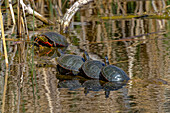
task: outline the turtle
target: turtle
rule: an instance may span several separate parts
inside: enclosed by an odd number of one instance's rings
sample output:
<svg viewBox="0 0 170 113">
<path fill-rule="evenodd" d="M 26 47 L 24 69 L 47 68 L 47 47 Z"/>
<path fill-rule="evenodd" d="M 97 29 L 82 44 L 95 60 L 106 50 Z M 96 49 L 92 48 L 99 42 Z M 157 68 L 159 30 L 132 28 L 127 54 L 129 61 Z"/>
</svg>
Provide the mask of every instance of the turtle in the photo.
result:
<svg viewBox="0 0 170 113">
<path fill-rule="evenodd" d="M 90 59 L 90 58 L 87 52 L 85 50 L 84 55 L 84 57 L 86 61 L 84 63 L 80 69 L 81 75 L 87 78 L 95 79 L 99 79 L 100 72 L 102 67 L 105 66 L 105 63 L 97 60 L 94 60 Z"/>
<path fill-rule="evenodd" d="M 39 35 L 34 36 L 34 40 L 36 45 L 40 46 L 55 47 L 67 47 L 69 45 L 65 37 L 62 35 L 58 33 L 54 32 L 47 32 L 43 33 Z"/>
<path fill-rule="evenodd" d="M 109 61 L 107 55 L 105 58 L 105 62 L 106 66 L 105 66 L 101 69 L 100 78 L 98 78 L 105 81 L 109 81 L 114 82 L 112 81 L 119 82 L 128 81 L 130 79 L 124 71 L 118 67 L 113 65 L 109 65 Z"/>
<path fill-rule="evenodd" d="M 65 74 L 65 75 L 69 74 L 74 75 L 78 75 L 79 71 L 79 70 L 84 62 L 85 62 L 85 59 L 82 57 L 78 55 L 68 54 L 64 54 L 60 56 L 57 60 L 57 68 L 60 74 Z"/>
</svg>

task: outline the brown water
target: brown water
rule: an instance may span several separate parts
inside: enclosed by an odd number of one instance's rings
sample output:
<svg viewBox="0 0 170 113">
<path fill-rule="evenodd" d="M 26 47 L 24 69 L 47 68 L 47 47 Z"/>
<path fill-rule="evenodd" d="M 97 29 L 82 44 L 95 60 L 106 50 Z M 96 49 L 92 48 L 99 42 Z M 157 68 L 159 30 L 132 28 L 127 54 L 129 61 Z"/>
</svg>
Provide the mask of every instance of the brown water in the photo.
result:
<svg viewBox="0 0 170 113">
<path fill-rule="evenodd" d="M 169 87 L 170 79 L 170 36 L 170 21 L 162 19 L 132 19 L 110 20 L 102 20 L 97 17 L 91 16 L 88 15 L 89 11 L 86 16 L 81 14 L 81 21 L 78 19 L 73 22 L 66 36 L 70 44 L 68 48 L 66 48 L 66 52 L 72 54 L 82 55 L 84 51 L 87 51 L 92 59 L 103 61 L 105 56 L 108 56 L 110 63 L 119 67 L 125 71 L 130 78 L 127 84 L 112 84 L 110 89 L 106 88 L 109 83 L 103 83 L 97 80 L 94 81 L 85 79 L 79 76 L 74 77 L 72 76 L 60 75 L 56 69 L 56 60 L 58 57 L 56 53 L 58 48 L 40 48 L 32 46 L 32 43 L 22 41 L 18 43 L 14 43 L 13 41 L 7 41 L 7 45 L 9 62 L 9 70 L 5 70 L 5 63 L 2 46 L 0 48 L 0 103 L 2 103 L 4 85 L 4 79 L 5 75 L 9 76 L 7 84 L 7 88 L 5 104 L 5 112 L 8 113 L 24 112 L 29 113 L 67 113 L 71 112 L 82 113 L 120 113 L 124 112 L 133 113 L 170 113 L 170 85 Z M 48 31 L 59 31 L 55 26 L 48 26 L 35 32 L 41 33 Z M 87 6 L 81 9 L 81 13 L 83 14 Z M 104 7 L 101 11 L 108 12 Z M 110 4 L 107 4 L 108 7 L 110 8 Z M 29 33 L 34 34 L 31 30 Z M 9 35 L 8 37 L 13 37 Z M 2 104 L 0 106 L 2 109 Z"/>
</svg>

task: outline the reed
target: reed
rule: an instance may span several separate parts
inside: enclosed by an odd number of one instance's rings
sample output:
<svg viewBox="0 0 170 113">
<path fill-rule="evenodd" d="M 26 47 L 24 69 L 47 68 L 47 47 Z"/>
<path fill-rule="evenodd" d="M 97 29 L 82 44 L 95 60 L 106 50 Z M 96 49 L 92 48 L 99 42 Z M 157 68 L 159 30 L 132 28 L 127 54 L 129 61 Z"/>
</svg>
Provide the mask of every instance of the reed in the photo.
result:
<svg viewBox="0 0 170 113">
<path fill-rule="evenodd" d="M 6 68 L 8 68 L 8 57 L 7 52 L 5 39 L 4 30 L 3 19 L 1 9 L 1 5 L 0 8 L 0 17 L 1 29 L 3 42 L 4 51 L 6 64 Z"/>
<path fill-rule="evenodd" d="M 36 96 L 38 97 L 37 93 L 38 93 L 37 77 L 35 73 L 36 70 L 34 70 L 35 69 L 35 65 L 34 65 L 34 40 L 33 37 L 32 37 L 31 41 L 32 41 L 32 44 L 33 46 L 32 46 L 32 51 L 31 51 L 31 54 L 32 54 L 32 63 L 31 63 L 31 81 L 32 81 L 33 97 L 34 97 L 34 99 L 36 99 Z M 35 12 L 33 7 L 33 36 L 35 34 L 35 31 L 34 31 L 34 23 L 35 23 Z M 35 88 L 34 88 L 34 83 L 35 83 Z M 35 90 L 34 90 L 35 89 Z"/>
<path fill-rule="evenodd" d="M 35 96 L 34 85 L 34 74 L 36 76 L 37 75 L 33 72 L 35 71 L 34 68 L 34 43 L 31 44 L 33 44 L 31 54 L 32 54 L 32 58 L 31 69 L 31 79 L 32 83 L 33 95 L 33 96 L 35 100 Z M 33 36 L 34 34 L 34 30 L 35 16 L 35 12 L 33 7 Z M 32 43 L 34 39 L 32 37 L 31 41 L 32 39 Z M 35 81 L 36 81 L 36 77 L 35 76 Z"/>
<path fill-rule="evenodd" d="M 8 58 L 6 44 L 4 33 L 3 16 L 2 18 L 1 5 L 0 8 L 0 16 L 1 30 L 2 34 L 3 44 L 4 52 L 5 56 L 6 68 L 5 81 L 3 94 L 2 105 L 2 113 L 4 113 L 5 107 L 5 100 L 7 87 L 8 77 Z"/>
<path fill-rule="evenodd" d="M 53 11 L 52 0 L 49 0 L 49 5 L 50 11 L 49 12 L 51 20 L 53 20 L 54 14 L 53 16 Z"/>
</svg>

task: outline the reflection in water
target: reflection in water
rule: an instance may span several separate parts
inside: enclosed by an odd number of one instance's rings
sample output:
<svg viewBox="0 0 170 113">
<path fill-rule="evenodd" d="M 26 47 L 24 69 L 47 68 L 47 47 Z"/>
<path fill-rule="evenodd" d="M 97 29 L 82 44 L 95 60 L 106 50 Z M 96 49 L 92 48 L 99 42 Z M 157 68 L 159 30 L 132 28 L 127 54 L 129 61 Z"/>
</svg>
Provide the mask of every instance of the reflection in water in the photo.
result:
<svg viewBox="0 0 170 113">
<path fill-rule="evenodd" d="M 52 112 L 50 113 L 59 112 L 60 103 L 59 94 L 60 94 L 58 90 L 57 85 L 58 81 L 55 76 L 56 72 L 55 73 L 56 69 L 54 68 L 40 68 L 36 71 L 39 72 L 36 74 L 41 75 L 39 79 L 39 83 L 40 82 L 38 86 L 41 85 L 42 85 L 41 89 L 39 86 L 38 90 L 39 90 L 41 95 L 37 95 L 39 96 L 38 103 L 41 105 L 39 106 L 41 110 L 42 112 L 44 111 L 48 112 L 48 111 Z M 46 107 L 44 105 L 45 103 Z M 45 107 L 43 108 L 40 107 Z"/>
<path fill-rule="evenodd" d="M 111 109 L 106 106 L 113 107 L 110 105 L 106 103 L 113 101 L 113 98 L 115 98 L 118 103 L 115 105 L 120 106 L 124 103 L 128 104 L 128 100 L 127 102 L 125 101 L 127 98 L 127 89 L 122 86 L 126 84 L 124 84 L 118 83 L 120 84 L 108 82 L 106 84 L 105 82 L 101 82 L 98 80 L 89 80 L 83 81 L 82 86 L 84 87 L 79 88 L 76 86 L 80 86 L 80 82 L 77 81 L 79 80 L 73 80 L 75 79 L 71 80 L 62 81 L 62 88 L 60 88 L 61 95 L 61 103 L 64 108 L 66 108 L 62 110 L 66 110 L 68 112 L 94 112 L 95 109 L 95 112 L 105 111 L 109 111 Z M 121 88 L 122 88 L 124 88 L 118 93 L 113 91 L 120 89 Z M 105 95 L 105 92 L 109 92 L 110 92 L 110 96 L 109 98 L 109 93 L 106 94 L 108 95 Z M 70 84 L 71 88 L 69 87 L 68 89 L 68 84 Z M 83 90 L 85 94 L 82 94 Z M 72 87 L 75 86 L 75 88 Z M 121 96 L 119 95 L 120 93 L 121 95 Z M 108 98 L 106 99 L 105 97 L 106 97 Z M 65 83 L 67 84 L 64 84 Z"/>
<path fill-rule="evenodd" d="M 103 87 L 103 88 L 105 92 L 106 98 L 108 98 L 111 90 L 112 91 L 113 91 L 123 88 L 124 85 L 126 85 L 126 83 L 120 82 L 108 82 L 104 84 Z"/>
<path fill-rule="evenodd" d="M 86 96 L 89 92 L 90 94 L 90 91 L 100 91 L 105 90 L 103 91 L 107 92 L 107 95 L 105 92 L 107 99 L 109 96 L 110 91 L 114 91 L 122 88 L 127 84 L 123 82 L 107 82 L 96 80 L 87 80 L 83 81 L 77 80 L 73 78 L 72 80 L 66 80 L 59 82 L 58 86 L 59 86 L 60 89 L 63 88 L 73 91 L 80 90 L 80 89 L 84 89 L 84 92 Z"/>
<path fill-rule="evenodd" d="M 10 41 L 7 41 L 7 45 L 9 60 L 9 76 L 7 84 L 7 90 L 5 104 L 5 113 L 17 112 L 46 113 L 52 112 L 57 113 L 80 112 L 80 113 L 89 112 L 94 112 L 98 113 L 105 112 L 150 112 L 154 113 L 159 112 L 161 113 L 170 111 L 169 107 L 170 103 L 170 86 L 169 88 L 170 78 L 169 53 L 170 43 L 169 38 L 170 24 L 169 20 L 159 19 L 152 19 L 140 18 L 104 20 L 100 19 L 100 16 L 104 16 L 108 17 L 120 15 L 124 15 L 125 16 L 131 13 L 138 15 L 145 13 L 153 13 L 158 12 L 158 9 L 162 12 L 168 4 L 167 0 L 158 1 L 142 0 L 138 1 L 132 0 L 128 0 L 134 2 L 122 2 L 95 0 L 94 2 L 81 8 L 81 10 L 76 14 L 81 16 L 79 19 L 76 15 L 69 32 L 67 39 L 71 43 L 67 49 L 65 47 L 66 52 L 76 54 L 81 56 L 84 50 L 87 51 L 92 59 L 103 61 L 104 57 L 108 56 L 110 63 L 124 70 L 131 79 L 127 84 L 105 83 L 100 82 L 97 80 L 87 80 L 82 77 L 72 77 L 58 74 L 56 70 L 56 60 L 58 56 L 57 51 L 58 48 L 49 49 L 49 48 L 44 49 L 35 47 L 32 51 L 33 46 L 29 43 L 22 41 L 19 43 L 14 43 Z M 2 108 L 2 97 L 4 82 L 4 78 L 6 70 L 4 64 L 3 47 L 1 45 L 0 47 L 0 108 Z M 54 26 L 47 27 L 39 30 L 40 33 L 47 31 L 56 31 Z M 148 35 L 141 35 L 141 34 L 153 33 Z M 0 45 L 3 43 L 0 40 Z M 74 24 L 74 22 L 79 24 Z"/>
<path fill-rule="evenodd" d="M 102 87 L 99 80 L 88 80 L 83 83 L 84 88 L 84 92 L 86 96 L 89 92 L 90 91 L 99 91 L 103 88 Z"/>
<path fill-rule="evenodd" d="M 163 107 L 165 112 L 169 112 L 170 110 L 169 106 L 170 104 L 170 88 L 169 86 L 166 90 L 165 88 L 165 100 L 166 100 L 162 106 Z"/>
<path fill-rule="evenodd" d="M 59 84 L 59 88 L 68 88 L 70 90 L 75 90 L 82 87 L 81 82 L 80 84 L 79 80 L 65 80 L 61 82 L 59 82 L 58 86 Z"/>
</svg>

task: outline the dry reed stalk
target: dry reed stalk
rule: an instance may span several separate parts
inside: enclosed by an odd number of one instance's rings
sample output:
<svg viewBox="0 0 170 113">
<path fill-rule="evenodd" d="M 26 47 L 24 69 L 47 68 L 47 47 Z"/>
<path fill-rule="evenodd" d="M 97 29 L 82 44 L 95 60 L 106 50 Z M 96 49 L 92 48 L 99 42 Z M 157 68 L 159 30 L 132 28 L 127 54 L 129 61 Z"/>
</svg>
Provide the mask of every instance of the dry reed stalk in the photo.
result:
<svg viewBox="0 0 170 113">
<path fill-rule="evenodd" d="M 22 5 L 22 7 L 24 7 L 25 10 L 27 10 L 28 13 L 32 15 L 34 14 L 36 18 L 37 18 L 46 24 L 54 25 L 54 23 L 46 18 L 44 17 L 40 14 L 38 12 L 34 11 L 33 10 L 30 5 L 26 5 L 24 4 L 23 0 L 20 0 L 20 3 Z M 34 13 L 33 13 L 34 12 Z"/>
<path fill-rule="evenodd" d="M 26 34 L 25 33 L 26 29 L 25 28 L 24 20 L 22 16 L 21 18 L 21 24 L 23 29 L 22 33 Z M 29 39 L 28 38 L 28 40 L 29 40 Z"/>
<path fill-rule="evenodd" d="M 4 30 L 3 21 L 1 9 L 1 5 L 0 7 L 0 16 L 1 30 L 2 34 L 3 44 L 4 52 L 5 56 L 6 68 L 8 68 L 8 59 L 7 52 L 5 39 Z"/>
<path fill-rule="evenodd" d="M 26 31 L 27 35 L 27 39 L 29 39 L 28 29 L 27 26 L 27 22 L 25 14 L 25 8 L 22 4 L 22 8 L 24 17 L 25 27 L 24 27 Z M 20 0 L 20 3 L 24 2 L 22 1 L 24 0 Z"/>
<path fill-rule="evenodd" d="M 3 20 L 1 10 L 1 5 L 0 7 L 0 18 L 1 28 L 3 43 L 4 52 L 5 56 L 6 68 L 5 82 L 3 94 L 2 105 L 2 113 L 4 113 L 5 107 L 5 99 L 6 91 L 7 87 L 6 89 L 7 85 L 8 75 L 8 59 L 6 45 L 4 33 L 3 22 Z"/>
<path fill-rule="evenodd" d="M 12 18 L 14 26 L 16 25 L 16 23 L 14 13 L 12 5 L 12 1 L 10 0 L 9 1 L 9 5 Z M 12 31 L 13 34 L 14 30 L 14 28 Z"/>
<path fill-rule="evenodd" d="M 44 9 L 45 5 L 44 7 L 45 3 L 44 2 L 46 1 L 42 0 L 40 4 L 41 4 L 40 7 L 41 5 L 40 10 L 40 12 L 43 16 L 44 12 Z M 34 7 L 34 9 L 35 9 L 35 8 Z"/>
<path fill-rule="evenodd" d="M 60 0 L 58 0 L 58 5 L 61 10 L 62 7 L 62 1 Z"/>
</svg>

